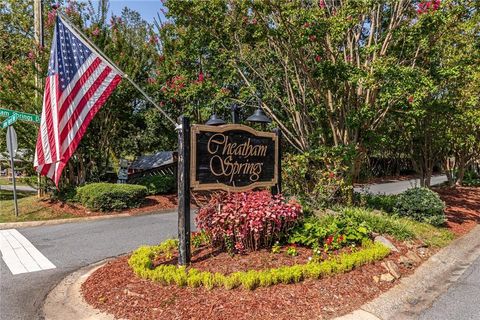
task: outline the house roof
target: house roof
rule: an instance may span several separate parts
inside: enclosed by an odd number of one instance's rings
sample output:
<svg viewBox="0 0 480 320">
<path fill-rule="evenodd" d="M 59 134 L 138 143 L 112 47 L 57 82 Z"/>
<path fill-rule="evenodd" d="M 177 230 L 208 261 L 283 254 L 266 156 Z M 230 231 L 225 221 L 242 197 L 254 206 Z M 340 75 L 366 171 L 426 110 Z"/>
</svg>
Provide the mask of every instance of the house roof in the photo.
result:
<svg viewBox="0 0 480 320">
<path fill-rule="evenodd" d="M 138 170 L 146 170 L 159 167 L 164 165 L 174 163 L 173 155 L 173 151 L 162 151 L 151 155 L 143 155 L 137 158 L 129 167 L 129 169 Z"/>
</svg>

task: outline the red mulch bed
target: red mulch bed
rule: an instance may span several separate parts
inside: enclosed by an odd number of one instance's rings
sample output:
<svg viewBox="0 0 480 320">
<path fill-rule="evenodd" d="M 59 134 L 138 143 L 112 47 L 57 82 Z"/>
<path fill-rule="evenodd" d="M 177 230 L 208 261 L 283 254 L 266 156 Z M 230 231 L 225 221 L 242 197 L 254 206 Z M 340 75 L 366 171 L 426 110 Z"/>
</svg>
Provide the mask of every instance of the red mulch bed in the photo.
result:
<svg viewBox="0 0 480 320">
<path fill-rule="evenodd" d="M 451 188 L 445 187 L 443 188 L 435 188 L 434 190 L 439 193 L 441 198 L 446 202 L 446 213 L 448 221 L 447 224 L 449 229 L 457 235 L 459 236 L 467 233 L 477 225 L 480 221 L 480 188 L 470 187 L 461 187 Z"/>
<path fill-rule="evenodd" d="M 166 286 L 136 277 L 127 264 L 128 257 L 122 257 L 108 263 L 94 272 L 81 287 L 85 300 L 96 308 L 124 319 L 266 319 L 330 319 L 357 309 L 366 302 L 393 287 L 396 282 L 374 282 L 373 277 L 387 272 L 378 262 L 357 268 L 347 273 L 316 280 L 308 280 L 300 283 L 287 285 L 282 284 L 250 291 L 240 288 L 229 290 L 218 288 L 209 291 L 203 288 L 180 288 L 176 286 Z M 192 266 L 199 269 L 227 273 L 251 268 L 260 269 L 305 262 L 309 254 L 309 250 L 298 247 L 299 257 L 289 258 L 285 254 L 275 255 L 267 251 L 262 251 L 246 256 L 237 255 L 232 258 L 226 254 L 218 254 L 203 250 L 197 250 L 192 257 Z M 464 234 L 473 228 L 480 219 L 480 188 L 437 189 L 447 204 L 448 227 L 458 235 Z M 406 244 L 390 239 L 401 252 L 390 254 L 384 261 L 391 260 L 397 263 L 403 277 L 411 274 L 415 268 L 409 269 L 398 263 L 398 258 L 407 252 L 408 247 L 415 248 L 418 244 Z M 437 251 L 429 248 L 422 258 L 426 259 Z"/>
<path fill-rule="evenodd" d="M 76 203 L 69 203 L 58 201 L 45 200 L 38 202 L 44 206 L 50 208 L 56 211 L 63 212 L 79 217 L 99 216 L 119 214 L 119 213 L 133 215 L 152 212 L 160 210 L 172 209 L 176 209 L 178 203 L 176 193 L 171 195 L 161 195 L 147 196 L 143 204 L 139 207 L 126 210 L 109 212 L 100 212 L 92 211 Z"/>
<path fill-rule="evenodd" d="M 108 263 L 93 273 L 81 287 L 85 300 L 94 307 L 123 319 L 258 319 L 329 319 L 352 311 L 395 285 L 395 282 L 375 282 L 372 277 L 388 272 L 378 262 L 360 267 L 350 272 L 317 280 L 308 280 L 300 283 L 287 285 L 277 285 L 267 288 L 261 288 L 251 291 L 240 288 L 229 290 L 218 288 L 209 291 L 203 288 L 180 288 L 176 286 L 167 286 L 141 279 L 134 275 L 127 263 L 128 257 L 122 257 Z M 206 249 L 197 250 L 192 257 L 192 267 L 206 271 L 228 273 L 247 270 L 253 268 L 258 270 L 297 263 L 306 263 L 312 251 L 298 246 L 299 255 L 295 257 L 286 256 L 284 247 L 279 255 L 265 250 L 246 255 L 236 255 L 232 257 L 224 253 L 217 254 Z M 398 264 L 398 258 L 408 250 L 406 245 L 391 239 L 402 252 L 392 253 L 387 259 L 397 262 L 403 277 L 414 271 Z M 428 251 L 427 255 L 432 255 L 434 251 Z"/>
</svg>

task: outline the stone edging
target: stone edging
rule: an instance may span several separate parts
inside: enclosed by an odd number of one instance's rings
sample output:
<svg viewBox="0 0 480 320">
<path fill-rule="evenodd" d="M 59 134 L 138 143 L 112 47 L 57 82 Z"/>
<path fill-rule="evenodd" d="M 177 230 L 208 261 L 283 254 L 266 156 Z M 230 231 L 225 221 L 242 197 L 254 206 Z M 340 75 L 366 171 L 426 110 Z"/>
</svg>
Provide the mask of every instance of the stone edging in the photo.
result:
<svg viewBox="0 0 480 320">
<path fill-rule="evenodd" d="M 411 276 L 401 279 L 400 283 L 375 299 L 365 304 L 359 309 L 348 315 L 336 318 L 338 320 L 366 320 L 381 319 L 385 320 L 392 319 L 416 319 L 422 312 L 430 307 L 438 296 L 447 291 L 451 284 L 455 283 L 476 258 L 480 257 L 480 237 L 477 236 L 480 232 L 480 225 L 478 225 L 467 234 L 455 240 L 448 246 L 442 249 L 426 261 L 419 267 L 415 271 Z"/>
</svg>

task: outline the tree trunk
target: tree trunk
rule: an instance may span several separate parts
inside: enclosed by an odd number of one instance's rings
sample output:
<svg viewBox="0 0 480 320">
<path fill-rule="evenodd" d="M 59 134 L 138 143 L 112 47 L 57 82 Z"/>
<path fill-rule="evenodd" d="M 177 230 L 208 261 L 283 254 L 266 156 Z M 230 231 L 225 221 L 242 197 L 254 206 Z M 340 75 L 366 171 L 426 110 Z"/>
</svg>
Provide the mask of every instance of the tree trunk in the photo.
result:
<svg viewBox="0 0 480 320">
<path fill-rule="evenodd" d="M 466 168 L 466 162 L 464 158 L 462 157 L 461 157 L 458 162 L 457 174 L 456 181 L 456 185 L 458 186 L 462 186 Z"/>
</svg>

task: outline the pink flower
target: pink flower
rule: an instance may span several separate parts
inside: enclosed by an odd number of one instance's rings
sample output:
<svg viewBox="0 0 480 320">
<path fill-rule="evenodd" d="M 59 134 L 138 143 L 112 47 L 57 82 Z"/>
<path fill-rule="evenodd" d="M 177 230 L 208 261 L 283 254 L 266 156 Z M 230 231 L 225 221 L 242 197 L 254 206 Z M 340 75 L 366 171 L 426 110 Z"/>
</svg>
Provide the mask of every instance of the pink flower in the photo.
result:
<svg viewBox="0 0 480 320">
<path fill-rule="evenodd" d="M 309 38 L 309 40 L 313 42 L 314 41 L 316 40 L 316 36 L 314 35 L 310 35 Z"/>
<path fill-rule="evenodd" d="M 147 81 L 149 84 L 153 84 L 157 81 L 155 79 L 150 77 L 150 78 L 147 79 Z"/>
<path fill-rule="evenodd" d="M 98 36 L 100 33 L 100 31 L 98 27 L 94 27 L 96 28 L 92 31 L 92 33 L 94 36 Z"/>
<path fill-rule="evenodd" d="M 196 80 L 200 83 L 204 81 L 204 75 L 201 71 L 198 76 L 198 80 Z"/>
<path fill-rule="evenodd" d="M 35 53 L 33 51 L 29 51 L 28 55 L 28 59 L 30 60 L 34 60 L 35 58 Z"/>
<path fill-rule="evenodd" d="M 325 6 L 325 1 L 323 0 L 319 0 L 318 2 L 318 6 L 323 9 L 324 7 L 325 9 L 326 4 Z"/>
</svg>

